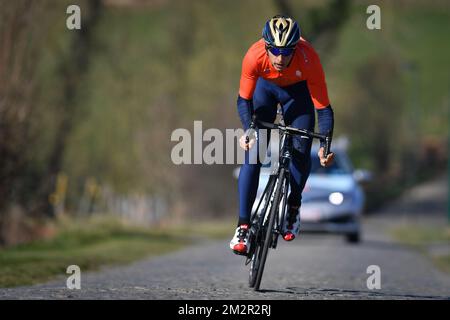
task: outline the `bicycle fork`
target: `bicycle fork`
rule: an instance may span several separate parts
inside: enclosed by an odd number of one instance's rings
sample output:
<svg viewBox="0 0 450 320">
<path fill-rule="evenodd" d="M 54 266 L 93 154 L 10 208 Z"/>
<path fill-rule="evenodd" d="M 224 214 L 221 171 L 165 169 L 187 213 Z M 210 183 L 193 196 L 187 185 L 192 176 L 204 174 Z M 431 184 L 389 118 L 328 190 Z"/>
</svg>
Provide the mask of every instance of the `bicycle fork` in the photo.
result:
<svg viewBox="0 0 450 320">
<path fill-rule="evenodd" d="M 286 211 L 286 206 L 289 188 L 290 182 L 290 178 L 289 165 L 292 158 L 292 137 L 289 133 L 285 133 L 284 139 L 284 143 L 281 144 L 282 146 L 280 161 L 281 161 L 279 169 L 284 168 L 284 175 L 279 177 L 278 183 L 282 183 L 281 190 L 281 200 L 279 204 L 281 207 L 281 211 L 279 206 L 277 211 L 278 216 L 275 222 L 274 230 L 273 235 L 272 248 L 276 249 L 277 246 L 278 236 L 282 234 L 283 232 L 284 223 Z"/>
</svg>

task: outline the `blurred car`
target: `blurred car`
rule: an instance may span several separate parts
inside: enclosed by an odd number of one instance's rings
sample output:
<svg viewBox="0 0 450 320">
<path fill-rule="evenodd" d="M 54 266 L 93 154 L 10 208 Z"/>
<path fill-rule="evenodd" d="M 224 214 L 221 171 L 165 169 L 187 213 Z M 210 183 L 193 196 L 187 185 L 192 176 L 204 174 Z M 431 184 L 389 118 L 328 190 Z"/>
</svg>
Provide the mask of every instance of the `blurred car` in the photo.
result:
<svg viewBox="0 0 450 320">
<path fill-rule="evenodd" d="M 365 182 L 371 179 L 371 173 L 365 170 L 354 170 L 346 151 L 346 143 L 333 143 L 332 150 L 335 154 L 334 163 L 329 167 L 325 168 L 321 166 L 317 155 L 318 149 L 318 145 L 313 145 L 311 156 L 312 164 L 311 173 L 308 179 L 302 194 L 302 203 L 300 211 L 301 217 L 301 223 L 300 232 L 314 232 L 343 234 L 348 242 L 357 243 L 361 240 L 361 229 L 360 218 L 364 208 L 365 202 L 365 195 L 360 183 Z M 271 172 L 270 163 L 262 166 L 256 201 L 252 209 L 256 209 L 260 197 L 268 181 Z M 235 172 L 235 177 L 238 176 L 239 167 Z"/>
</svg>

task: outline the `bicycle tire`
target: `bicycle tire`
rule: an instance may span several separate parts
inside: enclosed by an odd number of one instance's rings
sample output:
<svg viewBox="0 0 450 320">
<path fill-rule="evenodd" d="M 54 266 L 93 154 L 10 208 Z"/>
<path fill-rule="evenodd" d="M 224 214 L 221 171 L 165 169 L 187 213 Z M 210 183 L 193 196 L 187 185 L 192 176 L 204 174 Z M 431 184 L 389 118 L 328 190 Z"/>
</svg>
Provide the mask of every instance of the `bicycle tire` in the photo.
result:
<svg viewBox="0 0 450 320">
<path fill-rule="evenodd" d="M 273 239 L 272 235 L 272 231 L 275 219 L 277 216 L 277 210 L 279 209 L 281 190 L 284 185 L 285 173 L 285 169 L 281 168 L 279 175 L 279 179 L 277 187 L 275 193 L 268 220 L 263 248 L 261 253 L 255 285 L 254 287 L 255 291 L 259 291 L 266 260 L 267 258 L 268 250 L 271 245 Z"/>
<path fill-rule="evenodd" d="M 268 183 L 266 188 L 261 197 L 265 202 L 264 205 L 263 213 L 261 214 L 260 221 L 257 222 L 260 224 L 255 235 L 250 235 L 252 251 L 251 257 L 249 277 L 249 287 L 252 288 L 255 284 L 260 262 L 261 255 L 262 249 L 261 251 L 262 244 L 261 239 L 265 239 L 264 226 L 263 228 L 264 221 L 264 217 L 269 205 L 271 197 L 274 191 L 275 187 L 276 177 L 271 176 Z M 252 218 L 256 215 L 258 210 L 256 210 Z"/>
<path fill-rule="evenodd" d="M 262 250 L 261 249 L 261 244 L 256 244 L 257 248 L 255 248 L 250 266 L 249 279 L 249 287 L 252 288 L 255 286 L 257 276 L 260 262 L 261 254 Z"/>
</svg>

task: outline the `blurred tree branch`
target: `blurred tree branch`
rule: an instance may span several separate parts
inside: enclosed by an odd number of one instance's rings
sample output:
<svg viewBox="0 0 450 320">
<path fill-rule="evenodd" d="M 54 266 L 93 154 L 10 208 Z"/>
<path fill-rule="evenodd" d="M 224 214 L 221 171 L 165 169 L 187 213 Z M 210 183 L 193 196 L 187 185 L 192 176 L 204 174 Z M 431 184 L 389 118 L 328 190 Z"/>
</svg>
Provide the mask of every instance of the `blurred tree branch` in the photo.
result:
<svg viewBox="0 0 450 320">
<path fill-rule="evenodd" d="M 46 16 L 47 1 L 32 1 L 22 0 L 14 1 L 0 0 L 0 136 L 0 244 L 7 243 L 9 225 L 7 217 L 12 206 L 20 202 L 24 197 L 23 192 L 25 181 L 29 178 L 26 172 L 27 160 L 30 155 L 29 150 L 36 140 L 36 136 L 30 134 L 33 120 L 32 112 L 37 108 L 36 99 L 39 88 L 39 82 L 36 77 L 37 63 L 41 57 L 43 40 L 48 24 Z"/>
<path fill-rule="evenodd" d="M 1 0 L 0 5 L 1 9 L 0 14 L 0 156 L 0 211 L 5 208 L 6 204 L 15 197 L 15 189 L 19 187 L 18 178 L 21 174 L 25 161 L 24 153 L 29 144 L 33 142 L 27 133 L 30 125 L 30 114 L 35 105 L 34 100 L 38 83 L 35 77 L 36 63 L 40 54 L 40 41 L 43 37 L 44 28 L 39 28 L 37 21 L 41 21 L 44 15 L 45 2 L 40 2 L 44 6 L 39 6 L 34 2 L 24 0 L 12 1 Z"/>
<path fill-rule="evenodd" d="M 66 58 L 62 60 L 59 71 L 63 80 L 63 93 L 59 111 L 60 119 L 55 137 L 55 141 L 49 157 L 47 169 L 44 173 L 41 193 L 42 197 L 35 209 L 40 212 L 44 212 L 52 216 L 54 216 L 53 207 L 49 201 L 49 197 L 54 191 L 58 174 L 62 167 L 64 154 L 68 138 L 72 131 L 77 119 L 77 111 L 78 107 L 76 99 L 78 89 L 81 83 L 82 78 L 87 72 L 89 65 L 89 60 L 92 49 L 92 39 L 95 27 L 100 17 L 102 6 L 100 0 L 91 0 L 86 2 L 83 8 L 83 12 L 82 29 L 73 31 L 74 35 L 71 44 L 70 54 Z"/>
</svg>

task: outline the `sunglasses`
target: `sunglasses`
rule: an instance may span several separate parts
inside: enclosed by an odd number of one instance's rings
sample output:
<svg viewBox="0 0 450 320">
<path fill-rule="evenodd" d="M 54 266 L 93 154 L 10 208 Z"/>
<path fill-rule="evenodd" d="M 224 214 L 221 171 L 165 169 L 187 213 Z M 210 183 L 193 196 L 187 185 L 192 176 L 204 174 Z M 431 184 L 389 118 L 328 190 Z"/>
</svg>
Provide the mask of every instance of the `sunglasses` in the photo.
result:
<svg viewBox="0 0 450 320">
<path fill-rule="evenodd" d="M 273 55 L 278 56 L 280 55 L 285 56 L 290 56 L 294 52 L 295 48 L 280 48 L 272 47 L 268 46 L 267 48 Z"/>
</svg>

